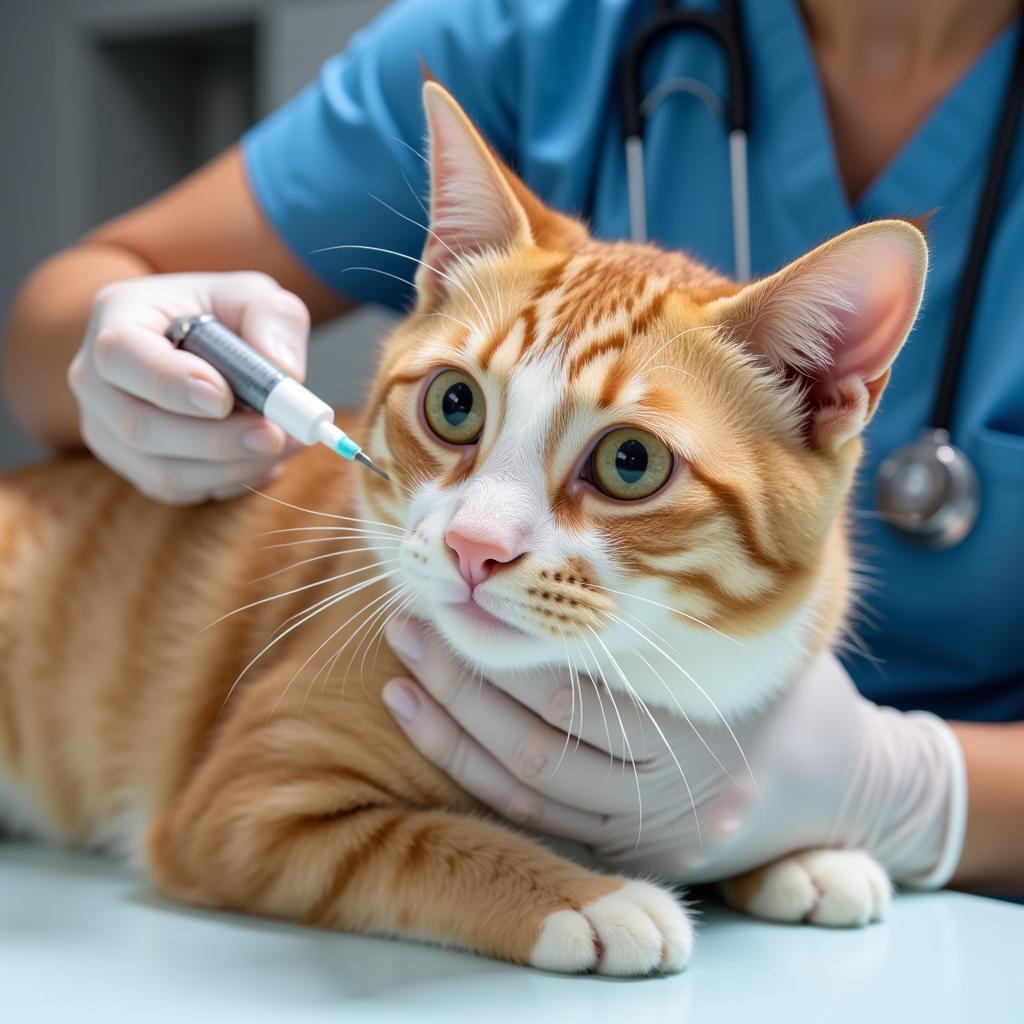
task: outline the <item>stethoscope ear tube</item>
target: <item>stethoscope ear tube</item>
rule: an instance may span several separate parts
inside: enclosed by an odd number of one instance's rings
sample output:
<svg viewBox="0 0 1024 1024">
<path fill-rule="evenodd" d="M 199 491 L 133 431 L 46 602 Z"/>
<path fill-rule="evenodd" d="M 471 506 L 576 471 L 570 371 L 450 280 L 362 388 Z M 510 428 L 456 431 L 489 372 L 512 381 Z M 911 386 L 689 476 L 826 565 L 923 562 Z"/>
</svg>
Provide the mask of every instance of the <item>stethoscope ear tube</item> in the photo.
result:
<svg viewBox="0 0 1024 1024">
<path fill-rule="evenodd" d="M 679 30 L 694 29 L 710 36 L 721 48 L 726 62 L 729 79 L 728 95 L 724 102 L 726 124 L 729 132 L 749 130 L 747 60 L 741 31 L 738 0 L 726 0 L 718 12 L 683 8 L 675 9 L 663 2 L 648 22 L 629 43 L 621 65 L 620 91 L 622 102 L 623 133 L 625 138 L 644 137 L 644 115 L 642 109 L 642 72 L 645 60 L 653 47 L 668 35 Z"/>
<path fill-rule="evenodd" d="M 741 28 L 738 0 L 726 0 L 719 12 L 672 7 L 669 0 L 659 0 L 655 12 L 647 24 L 629 44 L 621 65 L 621 93 L 631 240 L 637 244 L 647 241 L 647 210 L 644 171 L 644 140 L 646 121 L 663 99 L 675 92 L 685 91 L 695 94 L 715 116 L 724 116 L 728 132 L 731 198 L 732 202 L 735 275 L 741 281 L 751 276 L 751 258 L 747 150 L 748 108 L 747 62 Z M 651 49 L 668 34 L 693 28 L 708 35 L 720 46 L 728 68 L 729 84 L 727 96 L 723 102 L 707 88 L 689 79 L 679 79 L 661 86 L 642 99 L 642 69 Z"/>
</svg>

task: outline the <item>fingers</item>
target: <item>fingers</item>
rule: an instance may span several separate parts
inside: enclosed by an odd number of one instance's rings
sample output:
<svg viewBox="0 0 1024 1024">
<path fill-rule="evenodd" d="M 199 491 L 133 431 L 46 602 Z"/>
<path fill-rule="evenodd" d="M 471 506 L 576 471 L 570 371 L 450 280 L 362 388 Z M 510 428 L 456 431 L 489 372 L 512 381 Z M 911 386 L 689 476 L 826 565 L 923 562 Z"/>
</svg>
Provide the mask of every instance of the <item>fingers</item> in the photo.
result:
<svg viewBox="0 0 1024 1024">
<path fill-rule="evenodd" d="M 384 687 L 383 698 L 412 744 L 429 760 L 436 764 L 460 786 L 481 802 L 512 822 L 539 832 L 589 844 L 598 843 L 607 827 L 601 816 L 550 799 L 518 780 L 479 743 L 468 735 L 445 709 L 410 679 L 393 679 Z"/>
<path fill-rule="evenodd" d="M 223 275 L 203 275 L 204 281 L 212 282 L 206 289 L 204 305 L 223 323 L 289 374 L 302 381 L 305 377 L 310 318 L 308 309 L 298 296 L 281 288 L 271 276 L 258 272 L 243 272 Z"/>
<path fill-rule="evenodd" d="M 94 366 L 101 381 L 169 412 L 195 417 L 223 418 L 232 410 L 234 399 L 226 381 L 207 362 L 192 354 L 178 350 L 161 334 L 128 321 L 122 321 L 103 329 L 97 336 L 93 351 Z"/>
<path fill-rule="evenodd" d="M 261 295 L 248 303 L 242 316 L 239 332 L 250 344 L 280 366 L 282 370 L 301 381 L 305 379 L 310 316 L 304 303 L 292 293 L 279 289 L 274 293 Z"/>
<path fill-rule="evenodd" d="M 177 503 L 232 496 L 266 481 L 276 462 L 298 448 L 279 428 L 253 415 L 233 413 L 235 402 L 228 384 L 212 366 L 193 354 L 175 348 L 162 334 L 173 316 L 210 311 L 288 373 L 301 379 L 305 374 L 309 316 L 303 302 L 262 273 L 156 275 L 108 285 L 96 294 L 84 344 L 69 368 L 68 382 L 81 408 L 83 438 L 96 455 L 151 497 Z"/>
<path fill-rule="evenodd" d="M 586 673 L 587 667 L 577 661 L 572 672 L 562 668 L 530 673 L 504 674 L 493 678 L 495 685 L 563 734 L 569 733 L 605 755 L 610 754 L 618 761 L 644 760 L 645 736 L 644 724 L 631 701 L 610 692 L 603 682 L 596 683 Z M 403 632 L 418 630 L 419 644 L 443 655 L 444 649 L 431 634 L 425 633 L 412 620 L 403 626 Z M 419 670 L 406 660 L 407 666 L 419 677 Z"/>
<path fill-rule="evenodd" d="M 258 457 L 217 462 L 194 459 L 175 459 L 147 455 L 127 447 L 100 421 L 93 417 L 82 417 L 82 438 L 97 457 L 116 472 L 130 480 L 142 493 L 155 500 L 169 504 L 193 504 L 213 498 L 221 500 L 236 496 L 266 483 L 277 467 L 275 458 Z"/>
<path fill-rule="evenodd" d="M 480 682 L 441 645 L 411 623 L 389 629 L 389 640 L 401 659 L 431 697 L 444 708 L 451 721 L 505 770 L 505 774 L 547 799 L 606 816 L 632 810 L 636 804 L 636 786 L 632 771 L 623 771 L 623 764 L 604 750 L 598 750 L 543 720 L 540 716 L 490 684 Z M 442 722 L 435 714 L 418 724 L 419 735 L 435 745 L 441 737 L 431 739 L 425 730 Z M 449 729 L 444 738 L 453 738 Z"/>
<path fill-rule="evenodd" d="M 502 690 L 562 731 L 579 737 L 582 741 L 620 761 L 642 761 L 645 756 L 643 723 L 630 699 L 610 692 L 602 681 L 596 682 L 582 671 L 554 669 L 541 673 L 500 675 L 494 682 Z"/>
<path fill-rule="evenodd" d="M 233 407 L 233 398 L 225 380 L 204 360 L 175 348 L 162 334 L 172 316 L 209 310 L 249 343 L 292 375 L 304 379 L 310 319 L 304 302 L 262 273 L 249 272 L 228 274 L 160 275 L 110 286 L 97 295 L 89 333 L 94 333 L 93 362 L 100 377 L 106 382 L 172 413 L 215 418 L 226 416 Z"/>
<path fill-rule="evenodd" d="M 174 415 L 99 381 L 90 412 L 125 447 L 146 455 L 216 461 L 248 460 L 260 456 L 279 456 L 285 451 L 287 436 L 280 428 L 254 413 L 239 411 L 219 422 Z"/>
</svg>

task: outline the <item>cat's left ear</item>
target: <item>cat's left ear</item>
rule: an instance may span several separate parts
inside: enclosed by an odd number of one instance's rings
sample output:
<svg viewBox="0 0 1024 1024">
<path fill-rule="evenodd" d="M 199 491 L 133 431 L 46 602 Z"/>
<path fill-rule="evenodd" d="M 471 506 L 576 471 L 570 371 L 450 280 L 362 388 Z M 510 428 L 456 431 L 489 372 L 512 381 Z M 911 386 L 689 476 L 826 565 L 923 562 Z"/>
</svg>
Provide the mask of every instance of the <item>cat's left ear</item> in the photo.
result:
<svg viewBox="0 0 1024 1024">
<path fill-rule="evenodd" d="M 862 431 L 874 413 L 890 374 L 890 367 L 911 330 L 921 303 L 928 260 L 924 235 L 907 221 L 891 220 L 862 225 L 834 238 L 770 277 L 754 282 L 728 298 L 717 300 L 708 307 L 713 321 L 727 328 L 744 344 L 789 375 L 804 381 L 809 443 L 819 448 L 836 450 Z"/>
<path fill-rule="evenodd" d="M 447 269 L 460 257 L 489 249 L 502 250 L 531 244 L 533 240 L 528 218 L 507 180 L 502 165 L 452 96 L 435 81 L 427 81 L 422 91 L 428 129 L 431 190 L 430 229 L 416 277 L 416 286 L 421 295 L 436 299 L 444 291 Z"/>
<path fill-rule="evenodd" d="M 428 130 L 430 181 L 431 187 L 430 228 L 415 281 L 421 300 L 431 304 L 444 297 L 452 267 L 460 258 L 486 251 L 502 252 L 533 245 L 557 250 L 587 237 L 581 224 L 545 206 L 498 157 L 451 94 L 432 78 L 423 85 L 423 99 Z"/>
</svg>

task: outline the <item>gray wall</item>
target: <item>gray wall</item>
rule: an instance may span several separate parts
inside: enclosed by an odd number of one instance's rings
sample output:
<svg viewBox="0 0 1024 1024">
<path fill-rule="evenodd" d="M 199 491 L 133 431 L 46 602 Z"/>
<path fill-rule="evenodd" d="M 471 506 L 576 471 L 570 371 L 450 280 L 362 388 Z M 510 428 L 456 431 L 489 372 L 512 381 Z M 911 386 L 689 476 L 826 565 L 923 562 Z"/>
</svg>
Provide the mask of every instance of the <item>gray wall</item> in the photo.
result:
<svg viewBox="0 0 1024 1024">
<path fill-rule="evenodd" d="M 245 126 L 282 103 L 314 75 L 322 60 L 343 48 L 349 36 L 385 5 L 385 0 L 0 0 L 0 129 L 5 142 L 0 159 L 0 319 L 4 319 L 18 284 L 37 262 L 70 243 L 95 224 L 155 194 L 234 141 Z M 372 372 L 377 339 L 390 321 L 380 310 L 363 310 L 314 332 L 309 381 L 326 399 L 337 405 L 358 403 Z M 0 410 L 0 469 L 40 455 Z"/>
</svg>

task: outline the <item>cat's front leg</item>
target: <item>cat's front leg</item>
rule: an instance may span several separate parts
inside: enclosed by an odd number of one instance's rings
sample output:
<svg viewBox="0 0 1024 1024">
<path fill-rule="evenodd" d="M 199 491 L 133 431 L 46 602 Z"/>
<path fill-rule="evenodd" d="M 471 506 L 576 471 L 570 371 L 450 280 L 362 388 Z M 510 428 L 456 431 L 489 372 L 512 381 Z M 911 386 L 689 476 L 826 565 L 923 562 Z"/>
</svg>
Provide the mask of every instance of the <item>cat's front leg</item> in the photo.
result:
<svg viewBox="0 0 1024 1024">
<path fill-rule="evenodd" d="M 862 926 L 882 919 L 891 901 L 891 883 L 884 869 L 868 854 L 859 850 L 833 849 L 816 849 L 791 855 L 723 883 L 721 889 L 727 902 L 736 909 L 769 920 L 791 923 L 801 922 L 834 927 Z"/>
<path fill-rule="evenodd" d="M 148 865 L 159 888 L 182 900 L 348 931 L 431 941 L 553 971 L 631 976 L 678 971 L 687 963 L 692 947 L 692 928 L 683 908 L 669 892 L 650 883 L 603 875 L 580 867 L 497 824 L 454 812 L 414 809 L 386 797 L 371 780 L 335 770 L 319 774 L 261 769 L 238 755 L 205 766 L 181 798 L 156 821 L 148 845 Z"/>
</svg>

